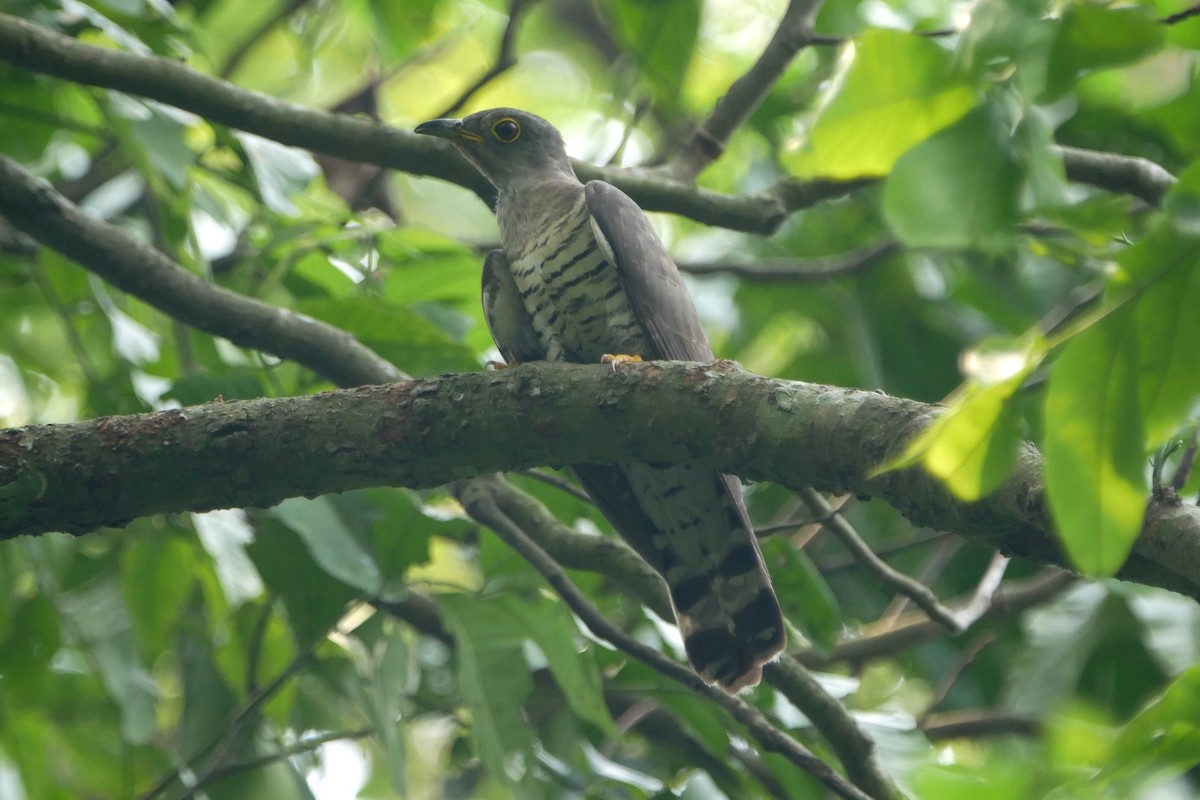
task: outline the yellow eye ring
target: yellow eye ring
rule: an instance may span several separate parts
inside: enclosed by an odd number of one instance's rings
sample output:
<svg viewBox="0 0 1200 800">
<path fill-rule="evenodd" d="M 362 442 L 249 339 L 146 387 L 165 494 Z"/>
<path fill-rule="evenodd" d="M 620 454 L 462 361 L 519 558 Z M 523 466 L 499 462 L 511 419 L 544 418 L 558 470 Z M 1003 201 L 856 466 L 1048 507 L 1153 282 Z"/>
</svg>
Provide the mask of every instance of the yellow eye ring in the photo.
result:
<svg viewBox="0 0 1200 800">
<path fill-rule="evenodd" d="M 514 142 L 519 138 L 521 131 L 519 123 L 515 120 L 509 117 L 505 117 L 495 122 L 491 127 L 491 131 L 494 137 L 499 141 L 506 144 Z"/>
</svg>

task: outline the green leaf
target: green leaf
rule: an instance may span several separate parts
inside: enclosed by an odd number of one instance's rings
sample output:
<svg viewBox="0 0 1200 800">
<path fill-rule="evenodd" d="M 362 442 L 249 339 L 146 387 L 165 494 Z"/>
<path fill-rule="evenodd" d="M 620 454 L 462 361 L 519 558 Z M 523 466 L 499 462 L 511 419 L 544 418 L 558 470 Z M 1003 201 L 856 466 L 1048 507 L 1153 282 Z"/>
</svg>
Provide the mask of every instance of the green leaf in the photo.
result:
<svg viewBox="0 0 1200 800">
<path fill-rule="evenodd" d="M 910 443 L 904 454 L 880 470 L 894 469 L 922 462 L 931 473 L 944 480 L 955 495 L 966 501 L 978 500 L 994 491 L 1009 476 L 1018 452 L 1021 418 L 1019 410 L 1011 400 L 1030 372 L 1040 364 L 1046 348 L 1039 337 L 1020 343 L 1001 341 L 984 343 L 964 355 L 962 362 L 972 377 L 960 389 L 945 411 L 919 436 Z"/>
<path fill-rule="evenodd" d="M 407 757 L 402 716 L 409 684 L 410 652 L 401 628 L 382 614 L 376 614 L 372 619 L 354 631 L 350 652 L 356 667 L 357 678 L 350 681 L 349 692 L 366 714 L 385 753 L 389 778 L 393 789 L 402 797 L 407 793 Z"/>
<path fill-rule="evenodd" d="M 677 105 L 679 96 L 695 47 L 700 25 L 701 4 L 695 0 L 614 0 L 611 6 L 617 34 L 626 44 L 640 67 L 645 78 L 654 89 L 658 100 L 668 106 Z"/>
<path fill-rule="evenodd" d="M 1045 452 L 1046 488 L 1058 534 L 1073 564 L 1088 575 L 1110 575 L 1120 568 L 1140 530 L 1147 494 L 1139 398 L 1137 330 L 1133 309 L 1126 305 L 1071 339 L 1051 371 L 1045 406 Z"/>
<path fill-rule="evenodd" d="M 569 706 L 581 718 L 595 725 L 608 736 L 618 736 L 617 731 L 604 701 L 599 670 L 590 649 L 581 649 L 578 642 L 581 637 L 572 614 L 562 603 L 541 599 L 536 602 L 526 602 L 511 596 L 495 598 L 512 617 L 522 620 L 526 631 L 546 657 L 548 666 L 565 694 Z"/>
<path fill-rule="evenodd" d="M 1154 280 L 1137 301 L 1136 322 L 1139 351 L 1139 386 L 1146 447 L 1158 447 L 1185 424 L 1200 395 L 1200 247 L 1200 241 L 1165 230 L 1147 237 L 1121 255 L 1120 263 L 1134 274 L 1154 271 Z"/>
<path fill-rule="evenodd" d="M 1197 710 L 1200 706 L 1200 666 L 1193 666 L 1176 678 L 1166 690 L 1129 721 L 1120 733 L 1112 750 L 1112 758 L 1105 764 L 1101 775 L 1105 782 L 1123 786 L 1148 772 L 1161 780 L 1163 770 L 1178 776 L 1200 763 L 1200 721 L 1197 717 Z M 1135 792 L 1122 796 L 1136 796 Z"/>
<path fill-rule="evenodd" d="M 534 774 L 535 759 L 531 730 L 523 719 L 522 708 L 532 689 L 532 682 L 522 646 L 527 633 L 522 622 L 508 614 L 492 598 L 456 594 L 441 596 L 440 601 L 445 621 L 456 642 L 459 690 L 471 715 L 472 740 L 478 755 L 495 779 L 502 781 L 519 797 L 538 798 L 544 795 Z"/>
<path fill-rule="evenodd" d="M 909 150 L 896 163 L 884 186 L 884 216 L 899 238 L 912 247 L 996 249 L 1011 241 L 1017 220 L 1021 169 L 1006 139 L 985 109 L 978 109 Z"/>
<path fill-rule="evenodd" d="M 1164 201 L 1164 207 L 1170 214 L 1174 228 L 1192 235 L 1200 235 L 1200 161 L 1196 161 L 1180 174 L 1178 181 L 1169 191 Z"/>
<path fill-rule="evenodd" d="M 312 156 L 306 151 L 282 145 L 270 140 L 248 133 L 236 132 L 235 136 L 242 145 L 253 172 L 263 204 L 269 209 L 282 215 L 295 215 L 298 210 L 293 201 L 321 171 Z"/>
<path fill-rule="evenodd" d="M 1080 77 L 1090 72 L 1139 60 L 1161 47 L 1165 36 L 1165 28 L 1155 19 L 1153 7 L 1146 5 L 1117 7 L 1100 5 L 1089 2 L 1070 3 L 1064 12 L 1050 55 L 1046 97 L 1053 98 L 1068 90 Z"/>
<path fill-rule="evenodd" d="M 168 647 L 168 636 L 174 627 L 185 604 L 185 600 L 195 585 L 193 576 L 199 567 L 193 546 L 179 536 L 171 536 L 160 530 L 146 537 L 135 538 L 122 552 L 121 577 L 134 633 L 147 657 L 152 659 Z"/>
<path fill-rule="evenodd" d="M 842 630 L 842 614 L 835 596 L 826 580 L 806 552 L 796 548 L 782 537 L 778 536 L 762 543 L 763 556 L 770 569 L 773 584 L 787 619 L 794 624 L 817 646 L 830 651 Z"/>
<path fill-rule="evenodd" d="M 153 678 L 139 659 L 132 633 L 132 624 L 117 575 L 109 574 L 59 596 L 56 604 L 68 628 L 84 641 L 78 643 L 87 649 L 110 697 L 115 701 L 121 712 L 121 737 L 129 744 L 147 744 L 155 731 L 157 691 Z"/>
<path fill-rule="evenodd" d="M 866 32 L 854 45 L 853 59 L 834 86 L 833 95 L 819 113 L 809 133 L 808 146 L 784 159 L 785 166 L 798 176 L 848 179 L 887 174 L 902 153 L 963 116 L 976 105 L 976 93 L 953 70 L 953 55 L 927 38 L 895 31 L 875 30 Z"/>
<path fill-rule="evenodd" d="M 382 579 L 379 570 L 371 556 L 334 506 L 330 498 L 322 496 L 313 499 L 293 498 L 285 500 L 268 512 L 297 533 L 304 542 L 317 564 L 330 575 L 349 585 L 373 594 L 381 587 Z"/>
<path fill-rule="evenodd" d="M 411 309 L 369 296 L 358 296 L 350 298 L 316 298 L 299 302 L 298 309 L 302 312 L 353 333 L 362 342 L 409 373 L 418 375 L 478 369 L 479 363 L 469 348 L 457 342 L 425 317 Z"/>
<path fill-rule="evenodd" d="M 257 521 L 255 539 L 246 548 L 265 584 L 281 597 L 288 612 L 288 619 L 300 647 L 306 647 L 338 620 L 348 601 L 357 595 L 354 590 L 319 567 L 297 534 L 274 517 L 264 515 Z"/>
</svg>

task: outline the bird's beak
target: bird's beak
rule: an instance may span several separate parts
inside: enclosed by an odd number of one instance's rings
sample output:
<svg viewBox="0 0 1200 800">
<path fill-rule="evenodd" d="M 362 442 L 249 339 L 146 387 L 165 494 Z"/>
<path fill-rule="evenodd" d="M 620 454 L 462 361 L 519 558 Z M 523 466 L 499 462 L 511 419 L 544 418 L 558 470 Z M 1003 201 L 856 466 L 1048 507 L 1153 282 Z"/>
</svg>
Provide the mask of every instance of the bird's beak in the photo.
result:
<svg viewBox="0 0 1200 800">
<path fill-rule="evenodd" d="M 453 141 L 463 141 L 482 142 L 482 137 L 465 129 L 463 121 L 459 119 L 442 118 L 421 123 L 415 129 L 415 133 L 429 135 Z"/>
</svg>

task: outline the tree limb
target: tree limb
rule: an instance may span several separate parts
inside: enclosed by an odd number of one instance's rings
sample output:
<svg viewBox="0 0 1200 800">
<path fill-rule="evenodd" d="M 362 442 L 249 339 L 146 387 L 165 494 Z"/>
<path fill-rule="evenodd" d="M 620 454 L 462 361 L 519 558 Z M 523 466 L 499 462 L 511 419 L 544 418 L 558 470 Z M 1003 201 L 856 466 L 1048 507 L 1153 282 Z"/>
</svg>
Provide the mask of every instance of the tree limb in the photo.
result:
<svg viewBox="0 0 1200 800">
<path fill-rule="evenodd" d="M 771 88 L 783 74 L 798 51 L 810 43 L 813 22 L 822 0 L 791 0 L 774 34 L 753 66 L 730 86 L 708 117 L 694 129 L 681 149 L 669 164 L 668 171 L 679 180 L 691 181 L 708 165 L 723 153 L 733 132 L 744 123 L 766 98 Z"/>
<path fill-rule="evenodd" d="M 485 472 L 553 464 L 622 462 L 695 463 L 760 480 L 880 497 L 919 525 L 950 530 L 1008 553 L 1048 564 L 1068 565 L 1050 528 L 1042 486 L 1041 455 L 1025 445 L 1013 474 L 992 496 L 971 504 L 956 500 L 940 481 L 917 467 L 867 478 L 871 468 L 896 456 L 937 413 L 938 407 L 870 392 L 769 379 L 744 372 L 733 363 L 648 362 L 615 372 L 604 365 L 529 364 L 495 373 L 468 373 L 310 396 L 197 406 L 178 410 L 0 432 L 0 485 L 8 507 L 0 526 L 0 537 L 62 529 L 80 534 L 102 525 L 120 525 L 145 514 L 237 506 L 268 506 L 292 495 L 313 495 L 375 485 L 432 486 Z M 1121 576 L 1200 597 L 1200 510 L 1164 498 L 1151 501 L 1142 534 Z"/>
<path fill-rule="evenodd" d="M 459 483 L 453 490 L 471 516 L 487 525 L 541 573 L 572 610 L 595 635 L 666 676 L 719 705 L 745 726 L 765 749 L 778 753 L 811 775 L 839 796 L 856 800 L 871 800 L 870 796 L 846 781 L 831 767 L 789 735 L 773 726 L 763 713 L 739 698 L 707 685 L 692 671 L 625 633 L 606 619 L 573 584 L 556 562 L 495 504 L 490 495 L 475 483 L 465 484 Z M 895 795 L 890 791 L 876 797 L 886 798 Z"/>
</svg>

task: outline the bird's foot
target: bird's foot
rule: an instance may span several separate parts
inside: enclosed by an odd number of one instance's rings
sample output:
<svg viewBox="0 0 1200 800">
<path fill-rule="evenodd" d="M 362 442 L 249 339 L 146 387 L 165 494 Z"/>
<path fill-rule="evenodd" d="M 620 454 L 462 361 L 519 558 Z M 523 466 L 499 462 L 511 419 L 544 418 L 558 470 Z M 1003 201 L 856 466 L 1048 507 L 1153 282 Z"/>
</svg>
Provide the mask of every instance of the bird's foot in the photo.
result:
<svg viewBox="0 0 1200 800">
<path fill-rule="evenodd" d="M 604 354 L 601 359 L 601 363 L 611 364 L 614 372 L 621 366 L 636 363 L 642 362 L 642 358 L 638 355 L 618 354 Z"/>
<path fill-rule="evenodd" d="M 520 362 L 514 359 L 508 362 L 493 360 L 486 361 L 485 367 L 495 370 L 502 370 L 511 368 L 517 366 Z"/>
</svg>

